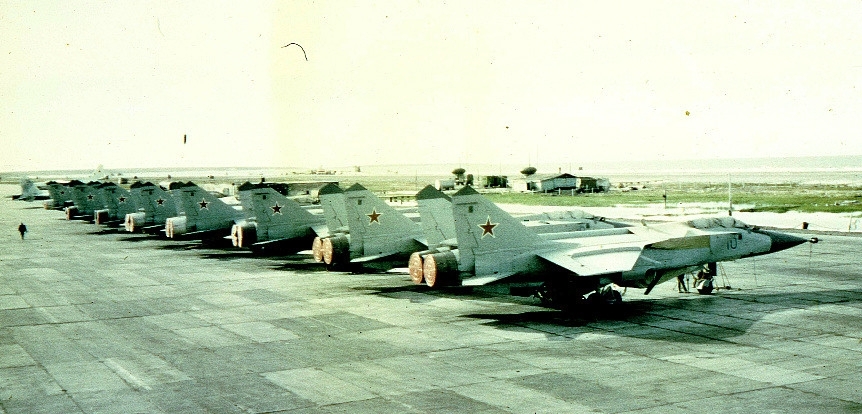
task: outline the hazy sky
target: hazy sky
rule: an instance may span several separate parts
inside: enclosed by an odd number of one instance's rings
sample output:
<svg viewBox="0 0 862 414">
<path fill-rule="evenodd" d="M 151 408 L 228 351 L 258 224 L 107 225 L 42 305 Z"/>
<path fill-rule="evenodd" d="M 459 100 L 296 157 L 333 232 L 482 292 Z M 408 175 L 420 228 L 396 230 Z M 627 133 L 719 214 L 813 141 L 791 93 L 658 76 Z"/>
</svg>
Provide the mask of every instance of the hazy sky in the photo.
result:
<svg viewBox="0 0 862 414">
<path fill-rule="evenodd" d="M 107 167 L 274 166 L 327 167 L 398 163 L 525 163 L 538 157 L 544 162 L 577 163 L 585 159 L 609 160 L 862 154 L 862 2 L 754 2 L 400 1 L 384 2 L 175 2 L 0 1 L 0 170 Z"/>
</svg>

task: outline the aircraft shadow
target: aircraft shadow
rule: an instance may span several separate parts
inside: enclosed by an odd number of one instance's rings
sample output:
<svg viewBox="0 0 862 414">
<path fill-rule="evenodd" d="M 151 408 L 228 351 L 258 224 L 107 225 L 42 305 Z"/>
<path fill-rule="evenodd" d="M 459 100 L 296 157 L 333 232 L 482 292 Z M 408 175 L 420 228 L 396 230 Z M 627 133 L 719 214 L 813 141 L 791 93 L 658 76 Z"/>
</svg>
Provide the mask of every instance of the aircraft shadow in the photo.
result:
<svg viewBox="0 0 862 414">
<path fill-rule="evenodd" d="M 514 313 L 478 313 L 462 315 L 462 317 L 487 320 L 485 324 L 499 329 L 522 332 L 525 328 L 542 330 L 542 325 L 564 327 L 587 327 L 589 331 L 627 337 L 683 343 L 708 343 L 726 340 L 744 335 L 766 315 L 796 309 L 806 309 L 820 305 L 835 304 L 859 307 L 862 303 L 862 290 L 817 291 L 826 299 L 822 302 L 812 298 L 817 295 L 807 292 L 796 292 L 769 294 L 745 293 L 737 292 L 683 299 L 629 300 L 610 311 L 605 305 L 586 302 L 569 311 L 552 309 Z M 547 336 L 556 340 L 562 336 L 559 332 L 549 332 Z M 564 336 L 577 337 L 578 333 L 563 333 Z M 736 309 L 746 309 L 743 313 L 735 312 Z"/>
<path fill-rule="evenodd" d="M 149 235 L 140 235 L 136 236 L 127 236 L 118 238 L 117 240 L 123 242 L 137 242 L 148 241 L 157 240 L 159 239 L 152 237 L 147 236 Z"/>
<path fill-rule="evenodd" d="M 124 229 L 116 228 L 102 228 L 100 229 L 95 231 L 89 232 L 86 234 L 93 235 L 112 235 L 126 233 L 128 232 Z"/>
<path fill-rule="evenodd" d="M 315 262 L 304 256 L 299 255 L 297 256 L 288 256 L 285 258 L 285 262 L 268 267 L 272 270 L 283 271 L 319 272 L 325 270 L 325 264 Z M 266 258 L 272 259 L 271 255 Z"/>
<path fill-rule="evenodd" d="M 243 249 L 232 248 L 227 249 L 221 248 L 213 248 L 216 252 L 201 253 L 200 257 L 207 259 L 213 259 L 225 261 L 239 259 L 254 259 L 265 260 L 299 262 L 307 259 L 307 256 L 301 255 L 277 255 L 279 254 L 263 255 L 257 254 L 251 251 Z"/>
<path fill-rule="evenodd" d="M 197 242 L 183 242 L 179 241 L 174 243 L 166 244 L 158 247 L 159 249 L 172 251 L 177 250 L 188 250 L 209 249 L 209 247 Z"/>
</svg>

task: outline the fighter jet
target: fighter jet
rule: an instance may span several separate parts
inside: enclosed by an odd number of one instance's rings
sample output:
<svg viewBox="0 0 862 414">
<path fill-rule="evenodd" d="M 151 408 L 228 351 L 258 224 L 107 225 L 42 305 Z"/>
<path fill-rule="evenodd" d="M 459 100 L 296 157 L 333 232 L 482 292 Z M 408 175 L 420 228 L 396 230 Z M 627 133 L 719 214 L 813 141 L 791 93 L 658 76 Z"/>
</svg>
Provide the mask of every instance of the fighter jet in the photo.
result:
<svg viewBox="0 0 862 414">
<path fill-rule="evenodd" d="M 234 246 L 250 248 L 254 252 L 260 254 L 283 253 L 293 253 L 305 249 L 315 236 L 327 236 L 328 232 L 323 215 L 315 214 L 304 208 L 297 202 L 286 197 L 273 189 L 270 185 L 264 183 L 241 188 L 249 210 L 250 219 L 239 222 L 233 225 L 231 231 L 231 238 Z"/>
<path fill-rule="evenodd" d="M 457 254 L 457 242 L 451 198 L 433 186 L 428 185 L 415 195 L 421 217 L 421 224 L 430 249 L 411 254 L 408 263 L 408 269 L 412 280 L 417 284 L 425 283 L 434 288 L 437 281 L 432 278 L 425 280 L 423 268 L 425 256 L 446 251 L 453 251 Z M 601 217 L 596 217 L 579 210 L 560 211 L 520 216 L 516 219 L 531 231 L 538 234 L 544 234 L 625 227 L 631 226 L 625 223 L 611 221 Z"/>
<path fill-rule="evenodd" d="M 168 218 L 165 225 L 165 235 L 170 238 L 192 240 L 201 240 L 205 239 L 216 240 L 228 235 L 233 225 L 245 218 L 245 213 L 240 209 L 235 208 L 191 182 L 185 183 L 176 182 L 171 184 L 170 188 L 182 211 L 182 215 Z"/>
<path fill-rule="evenodd" d="M 325 240 L 332 238 L 337 238 L 336 243 L 347 243 L 349 246 L 349 224 L 347 219 L 348 215 L 345 205 L 344 191 L 335 183 L 330 183 L 321 188 L 318 193 L 319 202 L 323 211 L 324 221 L 327 227 L 328 235 L 314 237 L 312 245 L 312 253 L 313 257 L 316 262 L 324 262 L 329 266 L 334 260 L 333 254 L 335 249 L 332 244 L 333 240 Z M 324 258 L 324 244 L 327 245 L 326 252 L 328 257 Z"/>
<path fill-rule="evenodd" d="M 37 185 L 31 180 L 27 178 L 23 178 L 20 183 L 21 187 L 21 194 L 11 196 L 13 200 L 27 201 L 42 200 L 47 200 L 51 198 L 48 192 L 37 187 Z"/>
<path fill-rule="evenodd" d="M 335 268 L 351 266 L 356 267 L 363 266 L 390 269 L 396 263 L 406 259 L 412 252 L 425 249 L 427 245 L 421 226 L 416 222 L 388 204 L 359 184 L 355 184 L 339 195 L 342 191 L 336 186 L 326 186 L 320 190 L 319 194 L 330 233 L 329 237 L 315 239 L 311 249 L 315 259 Z M 337 206 L 338 200 L 343 200 L 343 206 Z"/>
<path fill-rule="evenodd" d="M 129 191 L 112 182 L 108 182 L 100 185 L 98 188 L 101 192 L 101 198 L 104 208 L 95 210 L 94 215 L 94 220 L 96 224 L 116 227 L 124 223 L 126 215 L 137 211 L 137 207 Z"/>
<path fill-rule="evenodd" d="M 174 202 L 173 195 L 165 189 L 150 182 L 142 183 L 140 181 L 133 183 L 130 187 L 130 192 L 138 211 L 126 214 L 124 224 L 126 230 L 130 232 L 140 231 L 153 233 L 157 233 L 164 230 L 167 218 L 177 216 L 178 210 Z"/>
<path fill-rule="evenodd" d="M 752 227 L 730 217 L 691 220 L 683 223 L 669 223 L 541 235 L 531 232 L 520 222 L 469 187 L 465 187 L 452 196 L 458 250 L 425 255 L 423 269 L 426 279 L 432 278 L 436 285 L 476 286 L 501 283 L 534 287 L 537 295 L 551 305 L 564 307 L 580 300 L 593 291 L 609 305 L 621 302 L 621 295 L 613 286 L 644 288 L 647 295 L 657 284 L 683 274 L 698 270 L 707 264 L 772 253 L 804 243 L 805 239 L 786 234 Z"/>
<path fill-rule="evenodd" d="M 64 209 L 69 206 L 74 205 L 72 201 L 71 190 L 68 185 L 68 183 L 62 183 L 55 181 L 50 181 L 46 183 L 51 200 L 45 201 L 44 206 L 47 209 Z"/>
<path fill-rule="evenodd" d="M 101 195 L 97 188 L 102 183 L 95 181 L 86 183 L 76 180 L 68 182 L 67 188 L 71 190 L 71 198 L 74 204 L 65 209 L 67 220 L 75 219 L 92 220 L 96 209 L 100 209 L 103 205 L 101 202 Z"/>
</svg>

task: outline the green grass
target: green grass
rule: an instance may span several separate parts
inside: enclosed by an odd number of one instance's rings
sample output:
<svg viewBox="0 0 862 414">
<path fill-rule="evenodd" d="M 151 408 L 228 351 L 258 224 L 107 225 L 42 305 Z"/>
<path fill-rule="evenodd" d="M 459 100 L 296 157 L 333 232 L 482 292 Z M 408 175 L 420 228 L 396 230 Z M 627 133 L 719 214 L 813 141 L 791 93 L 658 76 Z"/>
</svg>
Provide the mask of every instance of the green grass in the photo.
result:
<svg viewBox="0 0 862 414">
<path fill-rule="evenodd" d="M 738 184 L 733 187 L 733 204 L 744 211 L 772 212 L 785 212 L 789 211 L 842 213 L 849 212 L 862 212 L 862 187 L 855 187 L 839 185 Z M 497 203 L 533 205 L 547 205 L 569 207 L 605 207 L 621 205 L 638 206 L 663 203 L 665 190 L 660 188 L 648 188 L 623 192 L 616 188 L 607 193 L 569 195 L 563 191 L 563 195 L 547 194 L 499 193 L 487 194 L 488 198 Z M 704 184 L 683 184 L 666 189 L 667 201 L 669 207 L 678 203 L 727 203 L 728 199 L 727 187 L 715 186 Z"/>
</svg>

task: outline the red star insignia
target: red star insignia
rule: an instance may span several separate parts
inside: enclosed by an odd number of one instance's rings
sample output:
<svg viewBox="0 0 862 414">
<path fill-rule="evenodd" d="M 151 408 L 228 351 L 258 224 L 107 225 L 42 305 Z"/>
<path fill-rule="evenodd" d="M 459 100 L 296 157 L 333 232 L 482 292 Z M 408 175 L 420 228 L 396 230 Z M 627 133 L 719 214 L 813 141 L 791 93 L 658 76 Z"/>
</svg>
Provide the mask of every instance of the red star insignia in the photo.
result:
<svg viewBox="0 0 862 414">
<path fill-rule="evenodd" d="M 166 200 L 165 200 L 161 198 L 160 198 L 156 200 L 156 203 L 160 206 L 162 206 Z"/>
<path fill-rule="evenodd" d="M 210 204 L 204 200 L 206 199 L 202 199 L 202 201 L 197 204 L 199 204 L 201 209 L 208 209 L 207 205 Z"/>
<path fill-rule="evenodd" d="M 369 224 L 376 222 L 380 225 L 379 218 L 381 215 L 381 214 L 376 212 L 376 209 L 373 209 L 372 213 L 367 215 L 369 218 L 370 219 Z"/>
<path fill-rule="evenodd" d="M 118 200 L 120 203 L 124 203 L 126 200 L 126 198 L 122 196 L 118 198 Z"/>
<path fill-rule="evenodd" d="M 89 200 L 93 200 L 94 198 L 95 197 L 91 194 L 88 194 L 87 199 Z"/>
<path fill-rule="evenodd" d="M 270 207 L 273 211 L 273 214 L 278 214 L 282 215 L 281 211 L 280 211 L 283 207 L 284 206 L 279 206 L 277 202 L 276 201 L 275 205 Z"/>
<path fill-rule="evenodd" d="M 500 223 L 491 223 L 489 215 L 488 217 L 485 224 L 481 224 L 477 226 L 482 229 L 483 232 L 481 237 L 483 238 L 487 235 L 489 235 L 493 237 L 496 237 L 493 232 L 494 228 Z"/>
</svg>

